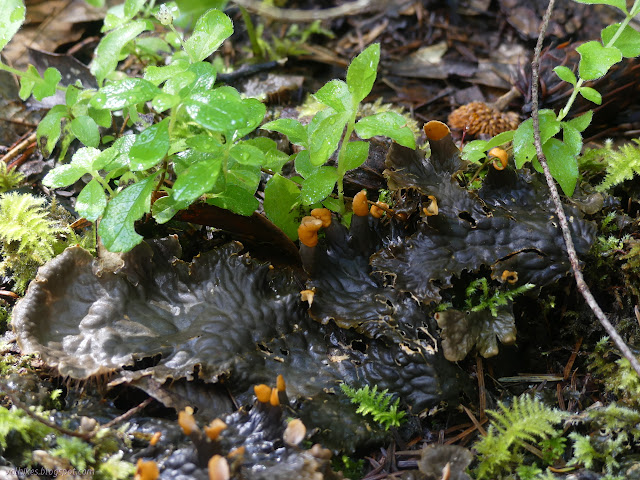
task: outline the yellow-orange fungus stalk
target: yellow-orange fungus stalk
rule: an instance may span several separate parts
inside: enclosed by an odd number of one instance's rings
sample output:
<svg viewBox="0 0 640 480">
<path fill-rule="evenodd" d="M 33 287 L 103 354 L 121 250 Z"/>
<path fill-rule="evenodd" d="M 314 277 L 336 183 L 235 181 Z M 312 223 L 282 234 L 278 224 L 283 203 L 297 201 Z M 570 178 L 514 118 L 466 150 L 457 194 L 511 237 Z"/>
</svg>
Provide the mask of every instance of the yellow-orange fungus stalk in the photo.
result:
<svg viewBox="0 0 640 480">
<path fill-rule="evenodd" d="M 369 207 L 368 205 L 366 191 L 362 190 L 361 192 L 357 193 L 354 197 L 352 207 L 354 214 L 361 217 L 369 215 Z"/>
<path fill-rule="evenodd" d="M 309 303 L 309 306 L 311 306 L 313 302 L 315 291 L 311 290 L 306 289 L 308 290 L 303 290 L 300 292 L 301 296 L 301 301 L 305 301 Z"/>
<path fill-rule="evenodd" d="M 277 389 L 279 392 L 283 392 L 286 391 L 286 384 L 284 378 L 280 373 L 277 377 L 277 381 L 276 383 Z"/>
<path fill-rule="evenodd" d="M 507 167 L 508 161 L 508 156 L 507 152 L 503 149 L 496 147 L 492 149 L 488 152 L 489 158 L 496 158 L 493 162 L 493 166 L 498 170 L 502 170 Z"/>
<path fill-rule="evenodd" d="M 151 446 L 155 446 L 159 441 L 161 439 L 162 433 L 159 431 L 154 433 L 150 440 L 150 444 Z"/>
<path fill-rule="evenodd" d="M 388 204 L 387 204 L 383 202 L 377 202 L 376 204 L 372 205 L 370 211 L 371 215 L 375 218 L 381 218 L 384 214 L 386 210 L 387 208 L 388 210 Z"/>
<path fill-rule="evenodd" d="M 518 276 L 517 272 L 506 270 L 505 269 L 502 273 L 501 278 L 502 282 L 507 282 L 511 284 L 515 284 L 518 280 Z"/>
<path fill-rule="evenodd" d="M 198 429 L 195 419 L 193 415 L 193 408 L 189 407 L 185 407 L 185 409 L 179 412 L 178 422 L 186 436 L 187 435 L 191 435 L 192 431 L 197 431 Z"/>
<path fill-rule="evenodd" d="M 136 466 L 136 471 L 135 475 L 134 480 L 156 480 L 159 476 L 159 469 L 155 461 L 143 461 L 142 459 L 138 459 Z"/>
<path fill-rule="evenodd" d="M 254 391 L 255 395 L 259 402 L 264 403 L 268 403 L 270 399 L 271 395 L 271 388 L 265 384 L 262 384 L 254 386 Z"/>
<path fill-rule="evenodd" d="M 428 206 L 423 208 L 423 211 L 426 216 L 433 216 L 438 215 L 438 206 L 436 198 L 432 195 L 427 196 L 431 201 L 432 202 Z"/>
<path fill-rule="evenodd" d="M 270 399 L 270 404 L 275 407 L 279 406 L 280 404 L 278 393 L 278 389 L 274 388 L 271 392 Z"/>
<path fill-rule="evenodd" d="M 246 450 L 246 446 L 241 446 L 231 450 L 228 454 L 228 458 L 233 458 L 239 456 L 243 456 Z"/>
<path fill-rule="evenodd" d="M 312 216 L 322 221 L 322 227 L 325 228 L 330 227 L 332 219 L 330 210 L 323 208 L 316 208 L 311 211 L 311 216 Z"/>
<path fill-rule="evenodd" d="M 222 431 L 227 428 L 227 424 L 218 417 L 211 422 L 209 426 L 204 427 L 204 430 L 208 438 L 213 441 L 217 439 Z"/>
<path fill-rule="evenodd" d="M 318 241 L 318 236 L 317 232 L 322 226 L 323 222 L 319 219 L 312 216 L 305 216 L 302 220 L 300 225 L 298 228 L 298 236 L 301 242 L 308 247 L 313 247 L 317 245 Z"/>
<path fill-rule="evenodd" d="M 423 129 L 426 135 L 429 140 L 437 141 L 440 140 L 450 133 L 450 130 L 448 126 L 442 122 L 438 121 L 431 121 L 424 125 Z"/>
<path fill-rule="evenodd" d="M 208 463 L 208 472 L 210 480 L 229 480 L 230 476 L 230 471 L 229 466 L 227 460 L 223 457 L 219 455 L 215 455 L 211 457 Z"/>
</svg>

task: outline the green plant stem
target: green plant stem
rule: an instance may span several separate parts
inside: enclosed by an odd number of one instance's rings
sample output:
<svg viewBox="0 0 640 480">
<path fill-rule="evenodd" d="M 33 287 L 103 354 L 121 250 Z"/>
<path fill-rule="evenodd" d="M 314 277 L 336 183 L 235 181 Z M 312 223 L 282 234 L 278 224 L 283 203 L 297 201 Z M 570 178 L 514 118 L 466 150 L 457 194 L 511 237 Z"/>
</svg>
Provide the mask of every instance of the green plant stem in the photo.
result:
<svg viewBox="0 0 640 480">
<path fill-rule="evenodd" d="M 186 45 L 182 36 L 176 29 L 173 24 L 168 25 L 170 29 L 176 36 L 180 42 L 182 49 L 186 52 L 190 59 L 191 63 L 195 63 L 195 60 L 191 55 L 189 51 L 186 47 Z"/>
<path fill-rule="evenodd" d="M 98 172 L 92 172 L 92 175 L 94 179 L 99 182 L 104 189 L 108 192 L 108 196 L 111 197 L 113 196 L 113 191 L 106 180 L 102 177 L 100 176 Z"/>
<path fill-rule="evenodd" d="M 357 112 L 357 107 L 347 125 L 346 133 L 345 133 L 338 157 L 338 179 L 337 181 L 339 202 L 344 206 L 344 181 L 343 181 L 346 170 L 344 167 L 344 158 L 346 154 L 346 147 L 349 142 L 355 126 L 355 119 Z"/>
<path fill-rule="evenodd" d="M 615 34 L 604 47 L 607 48 L 612 46 L 622 33 L 631 20 L 635 15 L 635 10 L 640 7 L 640 0 L 636 0 L 630 14 L 627 14 L 626 18 L 622 21 Z M 568 114 L 581 88 L 585 81 L 584 79 L 580 78 L 576 84 L 570 97 L 565 106 L 558 115 L 558 121 L 563 120 Z"/>
<path fill-rule="evenodd" d="M 261 59 L 265 58 L 265 53 L 261 47 L 258 39 L 254 25 L 252 21 L 249 13 L 245 7 L 239 5 L 239 7 L 249 38 L 253 54 L 258 58 Z"/>
</svg>

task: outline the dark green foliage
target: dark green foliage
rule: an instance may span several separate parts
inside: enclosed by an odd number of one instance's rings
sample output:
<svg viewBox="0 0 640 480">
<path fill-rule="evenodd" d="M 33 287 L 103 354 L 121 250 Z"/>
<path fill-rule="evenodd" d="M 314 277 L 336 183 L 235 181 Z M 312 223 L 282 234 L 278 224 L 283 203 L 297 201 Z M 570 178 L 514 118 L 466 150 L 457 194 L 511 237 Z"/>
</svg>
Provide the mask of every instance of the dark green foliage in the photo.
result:
<svg viewBox="0 0 640 480">
<path fill-rule="evenodd" d="M 392 396 L 388 394 L 388 388 L 378 393 L 376 384 L 372 390 L 369 385 L 358 389 L 354 389 L 343 382 L 340 386 L 343 392 L 350 398 L 352 403 L 358 405 L 357 412 L 363 415 L 371 415 L 375 421 L 379 423 L 388 430 L 391 427 L 398 427 L 403 423 L 406 412 L 399 409 L 399 398 L 391 403 Z"/>
</svg>

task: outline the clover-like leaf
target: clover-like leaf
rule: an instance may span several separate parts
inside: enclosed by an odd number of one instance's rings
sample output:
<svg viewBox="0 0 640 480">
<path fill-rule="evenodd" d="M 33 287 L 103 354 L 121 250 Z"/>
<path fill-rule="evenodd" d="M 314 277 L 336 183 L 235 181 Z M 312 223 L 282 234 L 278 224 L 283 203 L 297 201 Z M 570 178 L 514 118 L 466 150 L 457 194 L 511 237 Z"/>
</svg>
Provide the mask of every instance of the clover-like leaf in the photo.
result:
<svg viewBox="0 0 640 480">
<path fill-rule="evenodd" d="M 76 201 L 75 208 L 79 215 L 90 221 L 94 222 L 102 215 L 107 204 L 107 200 L 104 189 L 100 183 L 94 178 L 85 186 L 78 196 Z"/>
<path fill-rule="evenodd" d="M 142 241 L 143 237 L 135 231 L 134 223 L 150 210 L 150 202 L 151 194 L 155 186 L 156 175 L 152 175 L 139 182 L 125 188 L 109 201 L 102 220 L 99 225 L 98 232 L 105 247 L 112 252 L 127 252 Z"/>
<path fill-rule="evenodd" d="M 191 59 L 195 62 L 201 61 L 210 56 L 222 43 L 227 38 L 233 33 L 233 25 L 229 17 L 219 10 L 211 9 L 198 18 L 191 37 L 185 43 L 185 48 Z"/>
<path fill-rule="evenodd" d="M 606 74 L 612 65 L 616 64 L 622 60 L 622 54 L 619 49 L 612 47 L 604 47 L 600 42 L 594 41 L 590 41 L 579 46 L 575 50 L 580 54 L 579 73 L 581 78 L 585 80 L 592 80 L 600 78 Z"/>
<path fill-rule="evenodd" d="M 100 134 L 98 126 L 94 119 L 87 115 L 82 115 L 72 119 L 70 126 L 71 131 L 85 146 L 89 147 L 98 148 L 100 141 Z"/>
<path fill-rule="evenodd" d="M 334 188 L 338 177 L 337 170 L 333 167 L 325 166 L 321 166 L 307 178 L 303 184 L 300 196 L 302 203 L 306 205 L 310 205 L 318 202 L 330 195 Z"/>
<path fill-rule="evenodd" d="M 22 0 L 0 0 L 0 50 L 2 50 L 19 29 L 24 21 L 26 9 Z"/>
<path fill-rule="evenodd" d="M 377 76 L 377 69 L 380 57 L 380 43 L 369 45 L 364 51 L 354 58 L 347 70 L 346 82 L 355 102 L 359 103 L 370 93 Z"/>
<path fill-rule="evenodd" d="M 131 170 L 136 171 L 146 170 L 153 167 L 164 158 L 169 149 L 170 143 L 168 127 L 170 118 L 166 118 L 160 122 L 149 127 L 136 136 L 136 139 L 129 152 Z"/>
<path fill-rule="evenodd" d="M 640 33 L 636 30 L 628 25 L 626 25 L 623 30 L 615 41 L 611 46 L 617 48 L 621 53 L 623 57 L 629 58 L 633 58 L 640 55 Z M 602 30 L 601 37 L 604 45 L 608 45 L 620 27 L 620 23 L 607 26 L 607 27 Z"/>
<path fill-rule="evenodd" d="M 407 125 L 407 119 L 398 112 L 382 112 L 363 118 L 355 124 L 355 128 L 357 135 L 364 139 L 367 139 L 377 135 L 385 136 L 390 138 L 403 146 L 414 149 L 416 148 L 415 137 L 413 132 Z"/>
<path fill-rule="evenodd" d="M 115 70 L 120 59 L 120 54 L 125 45 L 144 31 L 152 29 L 152 23 L 144 20 L 135 20 L 127 23 L 105 35 L 96 49 L 95 56 L 91 64 L 90 69 L 96 78 L 100 86 L 106 77 Z"/>
</svg>

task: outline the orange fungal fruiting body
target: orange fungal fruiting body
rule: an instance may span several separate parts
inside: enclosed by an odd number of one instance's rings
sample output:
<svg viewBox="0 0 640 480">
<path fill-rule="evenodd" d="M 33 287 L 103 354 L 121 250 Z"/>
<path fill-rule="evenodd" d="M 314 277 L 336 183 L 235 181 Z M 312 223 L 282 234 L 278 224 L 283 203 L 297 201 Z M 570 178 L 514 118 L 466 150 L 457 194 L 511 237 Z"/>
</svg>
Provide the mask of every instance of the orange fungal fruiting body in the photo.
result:
<svg viewBox="0 0 640 480">
<path fill-rule="evenodd" d="M 182 429 L 185 435 L 190 435 L 193 431 L 197 431 L 198 429 L 195 419 L 193 415 L 193 408 L 189 407 L 185 407 L 185 409 L 179 412 L 178 422 Z"/>
<path fill-rule="evenodd" d="M 254 391 L 255 395 L 259 402 L 264 403 L 268 403 L 270 399 L 271 395 L 271 388 L 265 384 L 262 384 L 254 386 Z"/>
<path fill-rule="evenodd" d="M 426 216 L 433 216 L 438 215 L 439 210 L 438 209 L 438 205 L 435 196 L 431 195 L 427 196 L 431 201 L 429 205 L 428 206 L 423 208 L 423 211 Z"/>
<path fill-rule="evenodd" d="M 271 392 L 270 399 L 270 404 L 275 407 L 279 406 L 280 404 L 278 393 L 278 389 L 277 388 L 273 388 Z"/>
<path fill-rule="evenodd" d="M 284 379 L 283 375 L 279 374 L 277 377 L 276 386 L 277 390 L 281 392 L 287 391 L 286 390 L 286 383 Z"/>
<path fill-rule="evenodd" d="M 283 435 L 283 439 L 285 443 L 291 446 L 295 446 L 299 444 L 303 441 L 305 437 L 307 432 L 306 427 L 300 419 L 294 419 L 288 423 Z"/>
<path fill-rule="evenodd" d="M 375 218 L 381 218 L 384 214 L 386 210 L 388 210 L 389 205 L 383 202 L 377 202 L 376 204 L 372 205 L 370 211 L 371 215 Z"/>
<path fill-rule="evenodd" d="M 210 459 L 208 463 L 208 472 L 210 480 L 230 480 L 230 469 L 227 460 L 223 457 L 219 455 L 213 455 Z"/>
<path fill-rule="evenodd" d="M 219 436 L 222 431 L 227 428 L 227 424 L 218 417 L 211 422 L 209 426 L 205 427 L 204 430 L 207 436 L 210 440 L 215 441 Z"/>
<path fill-rule="evenodd" d="M 361 217 L 369 215 L 369 209 L 366 192 L 367 191 L 363 190 L 354 196 L 352 207 L 354 214 Z"/>
<path fill-rule="evenodd" d="M 156 480 L 159 476 L 159 469 L 155 461 L 144 461 L 140 458 L 137 462 L 136 467 L 136 472 L 133 480 Z"/>
<path fill-rule="evenodd" d="M 160 431 L 154 433 L 149 442 L 151 446 L 155 446 L 158 443 L 161 438 L 162 434 Z"/>
<path fill-rule="evenodd" d="M 429 140 L 436 141 L 440 140 L 450 133 L 450 130 L 448 126 L 442 122 L 433 120 L 424 125 L 423 129 L 426 135 Z"/>
<path fill-rule="evenodd" d="M 518 276 L 517 272 L 513 271 L 505 270 L 502 273 L 501 278 L 502 282 L 507 282 L 511 284 L 515 284 L 518 280 Z"/>
<path fill-rule="evenodd" d="M 322 221 L 322 228 L 328 228 L 331 224 L 332 219 L 331 217 L 331 213 L 328 209 L 324 208 L 316 208 L 311 211 L 311 216 L 312 216 Z"/>
<path fill-rule="evenodd" d="M 507 167 L 508 161 L 508 156 L 507 152 L 503 149 L 496 147 L 491 149 L 488 153 L 488 158 L 494 158 L 493 165 L 497 170 L 502 170 Z"/>
<path fill-rule="evenodd" d="M 300 225 L 298 228 L 298 236 L 302 244 L 306 245 L 308 247 L 315 247 L 318 242 L 318 233 L 317 233 L 322 226 L 324 221 L 312 216 L 305 216 L 302 220 Z"/>
</svg>

